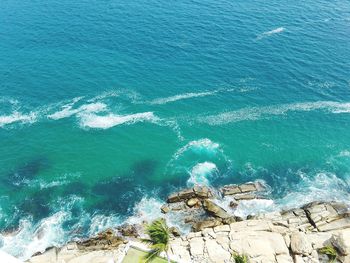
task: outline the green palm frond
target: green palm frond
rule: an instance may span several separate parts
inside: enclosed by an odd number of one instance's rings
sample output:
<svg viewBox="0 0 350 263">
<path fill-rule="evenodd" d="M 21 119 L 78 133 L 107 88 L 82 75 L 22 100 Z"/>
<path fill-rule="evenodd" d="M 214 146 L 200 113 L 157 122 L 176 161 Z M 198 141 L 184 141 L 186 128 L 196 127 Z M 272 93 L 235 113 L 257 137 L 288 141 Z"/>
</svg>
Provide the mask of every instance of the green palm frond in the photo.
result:
<svg viewBox="0 0 350 263">
<path fill-rule="evenodd" d="M 149 237 L 149 239 L 142 239 L 141 241 L 148 244 L 151 244 L 151 249 L 147 255 L 145 257 L 146 262 L 150 262 L 163 251 L 166 252 L 168 251 L 168 247 L 170 234 L 169 233 L 169 229 L 164 219 L 159 219 L 154 221 L 149 225 L 147 226 L 146 231 Z"/>
</svg>

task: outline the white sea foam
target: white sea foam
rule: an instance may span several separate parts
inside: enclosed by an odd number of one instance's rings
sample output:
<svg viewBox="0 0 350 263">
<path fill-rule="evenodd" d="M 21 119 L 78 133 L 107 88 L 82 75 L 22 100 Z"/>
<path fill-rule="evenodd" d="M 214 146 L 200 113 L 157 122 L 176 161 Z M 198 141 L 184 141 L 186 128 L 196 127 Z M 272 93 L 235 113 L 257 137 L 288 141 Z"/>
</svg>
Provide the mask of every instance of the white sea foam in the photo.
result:
<svg viewBox="0 0 350 263">
<path fill-rule="evenodd" d="M 202 162 L 204 163 L 199 163 L 195 165 L 192 169 L 190 173 L 190 177 L 187 182 L 187 185 L 190 186 L 197 185 L 208 186 L 210 185 L 210 181 L 213 177 L 217 176 L 218 172 L 219 172 L 215 164 L 211 162 Z"/>
<path fill-rule="evenodd" d="M 335 174 L 327 172 L 319 172 L 314 176 L 307 175 L 300 172 L 299 175 L 301 179 L 300 183 L 293 187 L 293 191 L 291 191 L 287 194 L 281 198 L 274 200 L 278 205 L 280 209 L 285 208 L 289 208 L 298 207 L 304 204 L 314 201 L 335 201 L 342 202 L 346 204 L 350 205 L 350 194 L 348 190 L 350 181 L 348 182 L 336 176 Z"/>
<path fill-rule="evenodd" d="M 126 220 L 128 224 L 142 224 L 142 222 L 147 221 L 149 222 L 158 218 L 163 217 L 163 216 L 160 209 L 164 202 L 160 200 L 155 198 L 143 197 L 139 203 L 137 203 L 133 209 L 133 215 Z"/>
<path fill-rule="evenodd" d="M 280 27 L 276 28 L 272 30 L 264 32 L 257 37 L 258 40 L 262 39 L 262 38 L 270 36 L 276 34 L 281 33 L 285 31 L 285 28 L 283 27 Z"/>
<path fill-rule="evenodd" d="M 62 240 L 65 240 L 66 233 L 63 229 L 62 224 L 67 217 L 68 216 L 67 212 L 61 211 L 49 217 L 42 220 L 36 225 L 32 224 L 32 219 L 28 218 L 26 219 L 22 219 L 20 223 L 19 229 L 16 233 L 7 235 L 0 235 L 3 245 L 2 250 L 7 252 L 24 260 L 27 259 L 35 253 L 39 251 L 44 252 L 47 247 L 50 246 L 61 245 Z"/>
<path fill-rule="evenodd" d="M 211 115 L 197 118 L 198 122 L 207 123 L 211 125 L 221 125 L 229 123 L 242 121 L 263 119 L 275 115 L 281 115 L 285 114 L 289 112 L 303 112 L 318 110 L 322 110 L 326 111 L 330 113 L 350 113 L 350 103 L 345 103 L 329 101 L 319 101 L 315 102 L 310 102 L 296 103 L 276 105 L 271 106 L 257 107 L 249 107 L 233 111 L 226 112 L 215 115 Z"/>
<path fill-rule="evenodd" d="M 186 99 L 194 98 L 199 97 L 210 96 L 215 94 L 219 91 L 214 91 L 210 92 L 208 91 L 209 92 L 192 93 L 188 93 L 180 94 L 168 97 L 162 98 L 158 98 L 151 101 L 150 104 L 166 104 L 168 103 Z"/>
<path fill-rule="evenodd" d="M 72 103 L 67 104 L 63 106 L 61 110 L 49 115 L 48 114 L 48 118 L 55 120 L 70 117 L 77 114 L 82 113 L 95 113 L 99 112 L 104 111 L 107 109 L 107 105 L 103 103 L 98 102 L 96 103 L 85 104 L 77 108 L 73 108 L 73 107 L 76 102 L 77 101 L 73 101 Z"/>
<path fill-rule="evenodd" d="M 15 123 L 33 123 L 36 121 L 37 117 L 37 113 L 33 112 L 28 113 L 30 114 L 24 114 L 16 111 L 9 115 L 6 115 L 0 116 L 0 128 L 1 128 L 7 125 Z"/>
<path fill-rule="evenodd" d="M 145 222 L 151 222 L 157 219 L 162 218 L 166 219 L 167 223 L 170 227 L 173 226 L 177 227 L 181 231 L 179 232 L 185 233 L 189 232 L 190 228 L 189 224 L 184 224 L 184 214 L 180 212 L 170 212 L 166 214 L 161 213 L 161 207 L 164 203 L 164 201 L 156 198 L 146 196 L 141 199 L 140 202 L 135 205 L 133 211 L 133 215 L 129 217 L 125 223 L 142 225 Z"/>
<path fill-rule="evenodd" d="M 149 102 L 151 104 L 156 105 L 160 105 L 188 99 L 200 97 L 212 96 L 218 94 L 216 93 L 233 92 L 241 92 L 239 93 L 248 92 L 254 90 L 256 90 L 252 88 L 245 87 L 241 88 L 232 88 L 226 89 L 228 88 L 222 88 L 211 91 L 197 92 L 191 92 L 187 93 L 179 94 L 173 96 L 161 98 L 157 98 Z"/>
<path fill-rule="evenodd" d="M 102 116 L 103 115 L 89 114 L 84 113 L 80 115 L 80 127 L 86 128 L 107 129 L 118 125 L 125 124 L 131 124 L 139 122 L 156 122 L 160 119 L 152 113 L 154 112 L 145 112 L 141 113 L 138 113 L 126 115 L 118 115 L 110 113 L 110 114 Z"/>
<path fill-rule="evenodd" d="M 205 138 L 203 139 L 191 141 L 184 146 L 179 149 L 173 156 L 173 159 L 177 159 L 186 152 L 189 151 L 199 154 L 203 153 L 208 154 L 212 156 L 216 154 L 220 150 L 220 146 L 218 143 L 212 142 L 209 138 Z"/>
</svg>

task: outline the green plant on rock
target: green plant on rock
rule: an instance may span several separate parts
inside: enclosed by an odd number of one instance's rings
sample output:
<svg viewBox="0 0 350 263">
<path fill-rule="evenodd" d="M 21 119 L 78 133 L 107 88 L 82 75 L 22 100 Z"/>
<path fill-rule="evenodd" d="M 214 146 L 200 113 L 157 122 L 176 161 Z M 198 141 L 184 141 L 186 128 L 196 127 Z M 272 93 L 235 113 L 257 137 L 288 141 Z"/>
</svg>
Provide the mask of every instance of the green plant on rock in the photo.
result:
<svg viewBox="0 0 350 263">
<path fill-rule="evenodd" d="M 330 246 L 326 246 L 320 249 L 319 248 L 319 253 L 327 255 L 329 259 L 330 263 L 336 262 L 335 261 L 337 258 L 337 252 L 334 247 L 333 247 L 329 245 Z"/>
<path fill-rule="evenodd" d="M 150 262 L 155 258 L 162 252 L 165 252 L 167 256 L 167 261 L 170 262 L 169 255 L 168 257 L 169 242 L 170 232 L 168 227 L 164 219 L 158 219 L 154 221 L 151 224 L 146 227 L 146 233 L 148 234 L 149 238 L 150 239 L 142 239 L 142 242 L 147 243 L 151 245 L 151 249 L 147 254 L 145 257 L 145 262 Z"/>
<path fill-rule="evenodd" d="M 248 263 L 248 259 L 246 255 L 240 255 L 236 253 L 237 254 L 233 254 L 233 258 L 235 263 Z"/>
</svg>

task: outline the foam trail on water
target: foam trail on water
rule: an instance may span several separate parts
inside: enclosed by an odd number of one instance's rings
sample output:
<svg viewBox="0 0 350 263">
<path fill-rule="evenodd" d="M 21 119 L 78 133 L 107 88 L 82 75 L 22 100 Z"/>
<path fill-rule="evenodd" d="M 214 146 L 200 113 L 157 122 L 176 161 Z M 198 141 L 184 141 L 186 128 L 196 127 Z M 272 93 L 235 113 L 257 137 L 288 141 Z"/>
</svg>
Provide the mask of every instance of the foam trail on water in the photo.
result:
<svg viewBox="0 0 350 263">
<path fill-rule="evenodd" d="M 206 123 L 212 125 L 221 125 L 229 123 L 242 121 L 253 120 L 257 120 L 269 117 L 269 116 L 286 114 L 289 112 L 305 112 L 318 110 L 322 110 L 326 111 L 330 113 L 350 113 L 350 103 L 346 102 L 347 103 L 328 101 L 318 101 L 316 102 L 310 102 L 296 103 L 276 105 L 271 106 L 259 107 L 250 107 L 237 110 L 233 111 L 226 112 L 215 115 L 211 115 L 197 118 L 198 122 Z"/>
<path fill-rule="evenodd" d="M 106 104 L 98 102 L 97 103 L 85 104 L 75 109 L 73 107 L 75 102 L 71 103 L 63 106 L 61 110 L 49 115 L 48 114 L 48 118 L 55 120 L 58 120 L 64 118 L 70 117 L 79 113 L 94 113 L 104 111 L 106 110 L 107 106 Z"/>
<path fill-rule="evenodd" d="M 200 97 L 212 96 L 218 94 L 216 93 L 232 92 L 236 91 L 242 93 L 251 91 L 256 89 L 248 88 L 243 88 L 237 89 L 233 88 L 229 89 L 221 88 L 211 91 L 197 92 L 193 92 L 185 93 L 167 97 L 161 98 L 157 98 L 153 100 L 150 101 L 149 104 L 158 105 L 160 105 L 188 99 Z"/>
<path fill-rule="evenodd" d="M 7 125 L 15 123 L 34 123 L 37 119 L 37 113 L 33 112 L 29 113 L 30 114 L 25 114 L 15 111 L 10 115 L 6 115 L 0 116 L 0 128 L 1 128 Z"/>
<path fill-rule="evenodd" d="M 211 162 L 202 162 L 204 163 L 199 163 L 193 167 L 190 173 L 190 177 L 187 182 L 187 185 L 190 186 L 198 185 L 205 186 L 209 186 L 210 184 L 210 179 L 218 174 L 218 170 L 215 164 Z"/>
<path fill-rule="evenodd" d="M 110 114 L 102 116 L 94 114 L 87 114 L 85 113 L 80 116 L 80 126 L 84 128 L 107 129 L 118 125 L 125 124 L 131 124 L 139 122 L 146 122 L 144 121 L 152 122 L 156 122 L 160 119 L 152 113 L 154 112 L 145 112 L 141 113 L 138 113 L 126 115 L 122 115 Z"/>
<path fill-rule="evenodd" d="M 272 30 L 265 32 L 264 32 L 257 37 L 257 40 L 259 40 L 265 37 L 266 37 L 276 34 L 281 33 L 286 30 L 285 29 L 284 27 L 279 27 L 277 28 L 276 28 Z"/>
<path fill-rule="evenodd" d="M 191 93 L 186 93 L 168 97 L 162 98 L 158 98 L 151 101 L 150 104 L 165 104 L 181 100 L 193 98 L 200 97 L 210 96 L 215 94 L 219 91 L 212 91 L 214 92 L 209 92 Z"/>
</svg>

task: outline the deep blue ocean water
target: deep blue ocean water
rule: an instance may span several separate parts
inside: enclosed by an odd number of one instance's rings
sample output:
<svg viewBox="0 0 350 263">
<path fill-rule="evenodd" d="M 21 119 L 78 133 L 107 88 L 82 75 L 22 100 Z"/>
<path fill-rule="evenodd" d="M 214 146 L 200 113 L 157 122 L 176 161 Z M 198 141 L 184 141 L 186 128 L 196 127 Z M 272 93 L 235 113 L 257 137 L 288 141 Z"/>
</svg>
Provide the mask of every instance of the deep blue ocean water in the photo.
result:
<svg viewBox="0 0 350 263">
<path fill-rule="evenodd" d="M 214 185 L 260 180 L 269 188 L 269 200 L 244 203 L 235 213 L 240 215 L 295 206 L 314 200 L 336 200 L 350 203 L 350 2 L 345 0 L 283 1 L 221 1 L 158 1 L 107 1 L 3 0 L 0 4 L 0 229 L 0 247 L 22 259 L 51 245 L 60 245 L 71 239 L 93 235 L 105 228 L 126 222 L 133 223 L 160 216 L 159 208 L 162 198 L 176 189 L 197 184 Z M 168 218 L 172 225 L 179 220 Z"/>
</svg>

